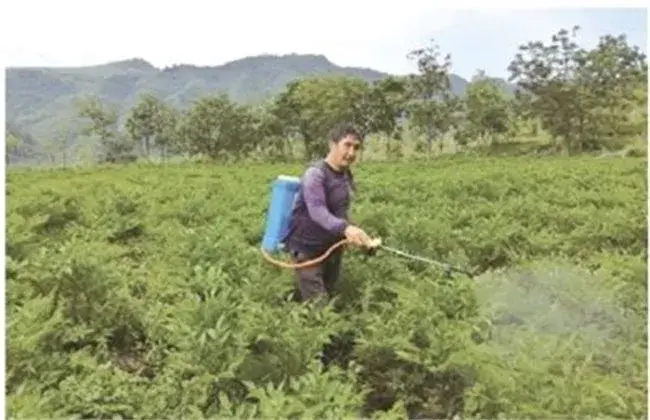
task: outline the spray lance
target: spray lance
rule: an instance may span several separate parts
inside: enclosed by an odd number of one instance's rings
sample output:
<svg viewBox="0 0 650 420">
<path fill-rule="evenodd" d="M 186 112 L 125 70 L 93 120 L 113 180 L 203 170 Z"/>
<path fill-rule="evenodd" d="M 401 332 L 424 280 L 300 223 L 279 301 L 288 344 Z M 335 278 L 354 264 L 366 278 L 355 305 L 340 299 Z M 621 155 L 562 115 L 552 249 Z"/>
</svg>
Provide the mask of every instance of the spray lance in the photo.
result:
<svg viewBox="0 0 650 420">
<path fill-rule="evenodd" d="M 447 278 L 451 278 L 453 272 L 464 274 L 470 278 L 474 278 L 474 273 L 472 273 L 467 270 L 451 265 L 451 264 L 412 254 L 384 245 L 379 237 L 372 240 L 371 246 L 367 248 L 366 255 L 371 256 L 375 256 L 378 250 L 382 250 L 406 259 L 420 262 L 442 268 L 444 273 Z"/>
</svg>

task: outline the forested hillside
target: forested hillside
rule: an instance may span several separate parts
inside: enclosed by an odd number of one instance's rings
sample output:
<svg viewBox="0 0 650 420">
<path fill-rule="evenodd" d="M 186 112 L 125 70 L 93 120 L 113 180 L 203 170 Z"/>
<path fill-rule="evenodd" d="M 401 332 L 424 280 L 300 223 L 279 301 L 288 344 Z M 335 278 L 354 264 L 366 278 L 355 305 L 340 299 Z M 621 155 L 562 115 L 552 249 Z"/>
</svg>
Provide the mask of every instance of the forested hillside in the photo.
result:
<svg viewBox="0 0 650 420">
<path fill-rule="evenodd" d="M 279 56 L 265 55 L 245 58 L 218 66 L 202 67 L 186 64 L 159 69 L 142 59 L 133 59 L 96 66 L 72 68 L 10 68 L 6 69 L 7 120 L 11 125 L 41 140 L 46 140 L 60 133 L 62 127 L 61 120 L 74 119 L 76 112 L 76 100 L 85 95 L 94 95 L 107 104 L 116 106 L 120 115 L 136 104 L 140 95 L 144 93 L 152 93 L 162 100 L 176 107 L 186 108 L 192 100 L 205 95 L 226 93 L 233 101 L 245 104 L 259 103 L 282 91 L 289 82 L 305 77 L 339 75 L 360 78 L 367 81 L 381 80 L 389 75 L 370 69 L 339 67 L 321 55 L 293 55 Z M 464 78 L 452 75 L 452 90 L 459 94 L 463 93 L 468 83 Z"/>
<path fill-rule="evenodd" d="M 91 68 L 8 70 L 8 163 L 28 161 L 58 164 L 129 161 L 141 158 L 199 157 L 210 159 L 270 159 L 287 161 L 321 152 L 328 129 L 344 119 L 355 123 L 369 136 L 368 157 L 390 158 L 492 147 L 534 138 L 532 151 L 574 153 L 644 147 L 647 130 L 647 59 L 636 46 L 630 46 L 624 36 L 604 35 L 597 46 L 587 50 L 575 44 L 572 31 L 562 30 L 551 37 L 551 42 L 533 41 L 522 46 L 508 67 L 510 81 L 496 80 L 479 71 L 469 83 L 450 73 L 451 57 L 440 50 L 435 41 L 406 54 L 419 70 L 410 76 L 388 76 L 371 70 L 339 68 L 320 56 L 257 57 L 245 59 L 212 69 L 187 66 L 158 70 L 140 59 Z"/>
</svg>

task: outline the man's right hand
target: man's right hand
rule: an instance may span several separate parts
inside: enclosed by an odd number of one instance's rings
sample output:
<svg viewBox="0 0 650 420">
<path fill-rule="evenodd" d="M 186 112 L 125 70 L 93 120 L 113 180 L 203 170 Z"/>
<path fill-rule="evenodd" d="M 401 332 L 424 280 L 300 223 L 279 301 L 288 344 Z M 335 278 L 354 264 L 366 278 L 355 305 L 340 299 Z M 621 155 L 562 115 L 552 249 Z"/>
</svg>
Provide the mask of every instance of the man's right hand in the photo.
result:
<svg viewBox="0 0 650 420">
<path fill-rule="evenodd" d="M 352 244 L 360 246 L 371 247 L 373 242 L 371 238 L 361 229 L 355 226 L 350 225 L 345 229 L 344 233 L 347 240 Z"/>
</svg>

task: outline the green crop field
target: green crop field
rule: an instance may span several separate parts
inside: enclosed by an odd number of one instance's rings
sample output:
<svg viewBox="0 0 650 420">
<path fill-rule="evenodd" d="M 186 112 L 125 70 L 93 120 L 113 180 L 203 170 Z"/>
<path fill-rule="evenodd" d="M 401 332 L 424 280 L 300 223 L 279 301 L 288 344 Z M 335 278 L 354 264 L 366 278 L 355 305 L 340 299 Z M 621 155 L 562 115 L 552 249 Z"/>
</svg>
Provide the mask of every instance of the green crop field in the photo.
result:
<svg viewBox="0 0 650 420">
<path fill-rule="evenodd" d="M 351 214 L 370 234 L 382 237 L 386 245 L 478 270 L 475 280 L 457 274 L 449 280 L 437 269 L 380 252 L 371 258 L 349 248 L 337 299 L 321 312 L 292 301 L 293 272 L 266 263 L 259 251 L 272 179 L 281 174 L 300 174 L 301 165 L 224 166 L 192 164 L 10 172 L 7 181 L 7 355 L 6 386 L 8 415 L 17 418 L 235 418 L 360 418 L 453 418 L 646 418 L 647 200 L 646 159 L 540 158 L 443 158 L 427 163 L 359 165 L 355 173 L 360 188 Z"/>
</svg>

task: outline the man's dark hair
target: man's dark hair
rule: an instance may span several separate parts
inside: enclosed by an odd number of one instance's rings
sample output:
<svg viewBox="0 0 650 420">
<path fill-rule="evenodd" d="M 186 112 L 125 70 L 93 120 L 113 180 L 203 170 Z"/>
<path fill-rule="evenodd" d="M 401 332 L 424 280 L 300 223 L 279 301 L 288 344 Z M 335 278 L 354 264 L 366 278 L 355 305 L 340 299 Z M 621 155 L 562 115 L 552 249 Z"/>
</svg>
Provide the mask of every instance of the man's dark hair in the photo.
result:
<svg viewBox="0 0 650 420">
<path fill-rule="evenodd" d="M 362 133 L 353 124 L 345 123 L 337 126 L 331 131 L 330 136 L 330 140 L 335 143 L 339 142 L 346 137 L 351 136 L 357 139 L 362 142 L 364 138 Z"/>
</svg>

